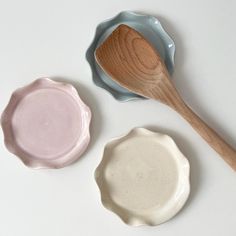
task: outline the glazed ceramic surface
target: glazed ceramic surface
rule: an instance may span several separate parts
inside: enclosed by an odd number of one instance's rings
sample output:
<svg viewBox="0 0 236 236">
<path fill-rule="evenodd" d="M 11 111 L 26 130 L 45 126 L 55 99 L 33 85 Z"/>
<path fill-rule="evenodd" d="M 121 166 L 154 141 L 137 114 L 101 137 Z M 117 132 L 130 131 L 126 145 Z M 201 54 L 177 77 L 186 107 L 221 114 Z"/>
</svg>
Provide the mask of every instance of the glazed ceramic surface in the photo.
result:
<svg viewBox="0 0 236 236">
<path fill-rule="evenodd" d="M 92 72 L 93 80 L 96 85 L 106 90 L 112 94 L 117 100 L 124 101 L 140 98 L 142 97 L 131 92 L 123 88 L 109 78 L 102 70 L 96 62 L 94 55 L 96 48 L 100 46 L 103 41 L 108 37 L 117 26 L 121 24 L 125 24 L 133 28 L 142 34 L 154 47 L 158 51 L 165 63 L 168 70 L 171 75 L 174 68 L 174 58 L 175 46 L 173 41 L 165 31 L 161 25 L 157 18 L 147 15 L 143 15 L 127 11 L 125 11 L 120 13 L 116 16 L 99 24 L 97 27 L 94 39 L 87 51 L 86 56 L 91 68 Z"/>
<path fill-rule="evenodd" d="M 1 122 L 6 146 L 8 150 L 18 156 L 27 166 L 35 168 L 61 168 L 77 160 L 81 154 L 85 151 L 90 139 L 89 128 L 91 117 L 90 109 L 86 106 L 80 98 L 75 88 L 71 85 L 53 81 L 47 78 L 43 78 L 35 81 L 29 85 L 19 89 L 14 92 L 1 118 Z"/>
<path fill-rule="evenodd" d="M 115 139 L 107 144 L 105 147 L 102 160 L 95 172 L 95 178 L 101 193 L 101 199 L 104 206 L 118 215 L 125 223 L 136 226 L 141 225 L 158 225 L 170 219 L 182 208 L 188 197 L 190 192 L 189 175 L 190 169 L 188 161 L 179 150 L 175 143 L 169 136 L 152 132 L 143 128 L 135 128 L 128 134 L 120 138 Z"/>
</svg>

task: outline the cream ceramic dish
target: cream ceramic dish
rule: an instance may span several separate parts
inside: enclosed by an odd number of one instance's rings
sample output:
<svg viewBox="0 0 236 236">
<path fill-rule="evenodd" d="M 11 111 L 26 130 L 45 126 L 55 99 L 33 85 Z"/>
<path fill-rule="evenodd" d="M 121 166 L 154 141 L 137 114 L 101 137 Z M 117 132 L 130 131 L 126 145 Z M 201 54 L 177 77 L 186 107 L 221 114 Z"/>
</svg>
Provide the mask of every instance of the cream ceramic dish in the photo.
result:
<svg viewBox="0 0 236 236">
<path fill-rule="evenodd" d="M 78 159 L 86 149 L 90 139 L 89 126 L 91 118 L 91 114 L 90 110 L 83 102 L 80 98 L 76 90 L 72 85 L 53 81 L 47 78 L 43 78 L 35 81 L 27 86 L 19 89 L 14 92 L 1 118 L 1 123 L 4 135 L 5 144 L 9 151 L 13 153 L 21 159 L 25 165 L 34 168 L 60 168 L 70 164 Z"/>
<path fill-rule="evenodd" d="M 175 143 L 169 136 L 152 132 L 143 128 L 135 128 L 125 136 L 115 139 L 107 144 L 105 147 L 102 160 L 95 172 L 95 178 L 101 193 L 101 199 L 104 206 L 115 213 L 126 223 L 133 226 L 144 225 L 148 225 L 152 226 L 160 224 L 172 218 L 184 205 L 188 197 L 190 192 L 189 175 L 190 169 L 188 161 L 179 150 Z"/>
</svg>

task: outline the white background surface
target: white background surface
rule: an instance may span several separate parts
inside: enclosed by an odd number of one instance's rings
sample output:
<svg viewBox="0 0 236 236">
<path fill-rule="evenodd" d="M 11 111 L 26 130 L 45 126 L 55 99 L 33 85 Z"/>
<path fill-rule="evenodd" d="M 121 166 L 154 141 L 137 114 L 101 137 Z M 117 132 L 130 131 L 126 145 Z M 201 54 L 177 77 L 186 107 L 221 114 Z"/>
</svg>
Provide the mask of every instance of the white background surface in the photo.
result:
<svg viewBox="0 0 236 236">
<path fill-rule="evenodd" d="M 199 236 L 197 235 L 236 236 L 236 175 L 179 115 L 167 107 L 152 100 L 123 103 L 119 103 L 103 90 L 92 84 L 90 69 L 85 59 L 85 52 L 92 40 L 96 25 L 103 20 L 111 17 L 123 10 L 131 10 L 156 15 L 177 44 L 176 67 L 173 80 L 176 86 L 186 102 L 206 121 L 213 127 L 230 143 L 236 148 L 236 77 L 235 73 L 236 35 L 235 25 L 236 19 L 236 2 L 232 0 L 181 0 L 177 1 L 159 0 L 81 1 L 75 0 L 7 1 L 0 0 L 0 71 L 1 75 L 0 98 L 0 110 L 2 111 L 7 103 L 11 94 L 15 89 L 43 76 L 58 77 L 78 85 L 78 90 L 82 98 L 92 109 L 93 117 L 91 130 L 92 140 L 87 152 L 76 164 L 59 170 L 41 170 L 37 171 L 26 168 L 21 162 L 5 149 L 1 132 L 0 159 L 0 236 L 70 236 L 77 235 L 81 236 L 106 235 L 121 236 L 184 235 Z M 115 215 L 104 208 L 100 203 L 100 194 L 93 178 L 94 170 L 100 161 L 104 144 L 111 138 L 125 133 L 135 126 L 142 126 L 171 135 L 191 163 L 191 180 L 192 192 L 186 205 L 180 213 L 170 221 L 157 227 L 141 227 L 135 228 L 127 226 Z"/>
</svg>

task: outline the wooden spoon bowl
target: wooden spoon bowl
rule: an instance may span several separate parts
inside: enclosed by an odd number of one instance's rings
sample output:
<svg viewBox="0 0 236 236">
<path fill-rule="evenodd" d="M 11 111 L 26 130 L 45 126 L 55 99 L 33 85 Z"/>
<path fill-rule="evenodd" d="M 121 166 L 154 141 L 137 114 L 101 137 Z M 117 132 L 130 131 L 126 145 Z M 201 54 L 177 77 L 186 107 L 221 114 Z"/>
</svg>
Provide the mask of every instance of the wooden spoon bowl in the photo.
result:
<svg viewBox="0 0 236 236">
<path fill-rule="evenodd" d="M 164 63 L 158 53 L 138 32 L 126 25 L 119 25 L 112 33 L 96 50 L 95 55 L 97 62 L 106 73 L 115 81 L 122 86 L 135 93 L 145 97 L 161 101 L 163 103 L 171 107 L 186 119 L 189 123 L 208 143 L 211 147 L 215 149 L 228 164 L 236 171 L 236 151 L 228 144 L 212 129 L 203 121 L 185 104 L 172 83 L 169 78 L 169 75 Z"/>
</svg>

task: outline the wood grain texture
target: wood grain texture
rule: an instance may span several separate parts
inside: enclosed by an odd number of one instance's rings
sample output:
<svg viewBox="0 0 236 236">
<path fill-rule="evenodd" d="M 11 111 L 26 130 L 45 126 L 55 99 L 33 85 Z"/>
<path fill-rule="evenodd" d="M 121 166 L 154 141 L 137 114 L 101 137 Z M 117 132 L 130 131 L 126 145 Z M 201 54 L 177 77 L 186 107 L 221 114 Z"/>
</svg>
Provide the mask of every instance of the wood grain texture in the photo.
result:
<svg viewBox="0 0 236 236">
<path fill-rule="evenodd" d="M 119 25 L 112 33 L 101 45 L 95 52 L 95 56 L 98 63 L 105 72 L 115 81 L 122 86 L 135 93 L 145 97 L 158 100 L 176 110 L 208 143 L 215 151 L 219 153 L 222 158 L 236 171 L 236 151 L 228 144 L 211 128 L 202 120 L 185 104 L 172 83 L 169 78 L 168 72 L 162 59 L 152 46 L 136 31 L 126 25 Z"/>
</svg>

